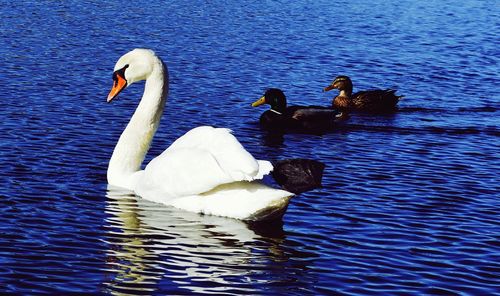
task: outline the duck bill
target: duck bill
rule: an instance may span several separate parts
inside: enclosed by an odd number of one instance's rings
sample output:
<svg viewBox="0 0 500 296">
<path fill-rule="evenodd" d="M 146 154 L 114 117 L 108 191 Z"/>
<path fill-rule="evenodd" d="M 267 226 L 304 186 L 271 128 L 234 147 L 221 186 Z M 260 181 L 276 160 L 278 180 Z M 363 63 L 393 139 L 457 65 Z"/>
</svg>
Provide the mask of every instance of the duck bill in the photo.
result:
<svg viewBox="0 0 500 296">
<path fill-rule="evenodd" d="M 252 102 L 252 107 L 256 107 L 261 105 L 265 103 L 266 101 L 266 100 L 265 96 L 262 96 L 262 97 L 253 103 Z"/>
<path fill-rule="evenodd" d="M 127 82 L 125 78 L 124 78 L 119 74 L 115 76 L 114 83 L 112 88 L 108 95 L 107 100 L 108 103 L 112 101 L 113 99 L 117 97 L 120 92 L 127 86 Z"/>
<path fill-rule="evenodd" d="M 325 87 L 323 91 L 326 92 L 336 88 L 334 85 L 335 84 L 332 84 L 330 85 L 326 87 Z"/>
</svg>

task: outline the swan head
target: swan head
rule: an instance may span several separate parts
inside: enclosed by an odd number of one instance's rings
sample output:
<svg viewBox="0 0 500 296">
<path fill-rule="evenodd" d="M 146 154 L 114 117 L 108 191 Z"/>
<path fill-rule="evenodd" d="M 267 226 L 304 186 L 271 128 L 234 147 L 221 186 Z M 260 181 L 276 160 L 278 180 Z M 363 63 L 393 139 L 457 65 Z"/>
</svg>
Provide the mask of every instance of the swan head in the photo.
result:
<svg viewBox="0 0 500 296">
<path fill-rule="evenodd" d="M 286 97 L 282 90 L 275 88 L 270 88 L 272 89 L 268 89 L 262 97 L 253 103 L 252 102 L 252 107 L 256 107 L 264 104 L 268 104 L 272 107 L 270 108 L 272 109 L 283 113 L 287 106 Z"/>
<path fill-rule="evenodd" d="M 163 63 L 161 61 L 152 50 L 146 49 L 135 49 L 121 56 L 114 67 L 113 78 L 113 86 L 107 98 L 107 102 L 111 102 L 124 89 L 135 82 L 147 79 L 154 69 L 155 65 Z"/>
</svg>

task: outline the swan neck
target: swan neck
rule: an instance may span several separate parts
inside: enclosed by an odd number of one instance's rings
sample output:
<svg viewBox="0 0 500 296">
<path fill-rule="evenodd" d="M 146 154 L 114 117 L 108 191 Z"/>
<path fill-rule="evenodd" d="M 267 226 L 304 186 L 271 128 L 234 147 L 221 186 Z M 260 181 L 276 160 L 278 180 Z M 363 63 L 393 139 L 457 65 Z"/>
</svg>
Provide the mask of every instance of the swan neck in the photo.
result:
<svg viewBox="0 0 500 296">
<path fill-rule="evenodd" d="M 165 104 L 168 91 L 168 73 L 166 68 L 160 60 L 146 80 L 144 92 L 141 100 L 126 128 L 122 133 L 111 157 L 107 174 L 109 184 L 114 185 L 133 190 L 136 182 L 135 177 L 137 172 L 141 171 L 141 165 L 148 151 L 155 133 L 158 128 Z"/>
</svg>

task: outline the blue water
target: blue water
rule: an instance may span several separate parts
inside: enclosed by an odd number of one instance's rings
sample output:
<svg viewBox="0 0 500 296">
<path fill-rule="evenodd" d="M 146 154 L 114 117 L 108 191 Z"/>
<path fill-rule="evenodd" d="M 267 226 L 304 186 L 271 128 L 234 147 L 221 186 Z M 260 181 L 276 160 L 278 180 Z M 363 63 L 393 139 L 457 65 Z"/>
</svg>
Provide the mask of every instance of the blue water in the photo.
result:
<svg viewBox="0 0 500 296">
<path fill-rule="evenodd" d="M 202 294 L 233 295 L 491 295 L 500 293 L 500 104 L 499 49 L 500 9 L 497 1 L 316 1 L 87 1 L 0 1 L 0 294 L 78 294 L 157 295 Z M 129 88 L 112 104 L 105 103 L 115 62 L 124 53 L 136 47 L 153 48 L 170 67 L 170 93 L 166 111 L 147 160 L 162 152 L 173 140 L 195 125 L 228 126 L 256 158 L 273 160 L 304 156 L 325 162 L 324 187 L 293 198 L 281 224 L 251 225 L 236 220 L 192 214 L 143 200 L 125 192 L 107 192 L 106 169 L 112 150 L 137 104 L 143 89 L 141 84 Z M 334 94 L 320 92 L 339 74 L 351 76 L 355 90 L 374 88 L 397 88 L 405 97 L 397 114 L 385 116 L 354 115 L 340 130 L 322 136 L 293 134 L 275 137 L 259 129 L 258 117 L 266 108 L 254 109 L 249 105 L 269 87 L 283 88 L 291 104 L 329 105 Z"/>
</svg>

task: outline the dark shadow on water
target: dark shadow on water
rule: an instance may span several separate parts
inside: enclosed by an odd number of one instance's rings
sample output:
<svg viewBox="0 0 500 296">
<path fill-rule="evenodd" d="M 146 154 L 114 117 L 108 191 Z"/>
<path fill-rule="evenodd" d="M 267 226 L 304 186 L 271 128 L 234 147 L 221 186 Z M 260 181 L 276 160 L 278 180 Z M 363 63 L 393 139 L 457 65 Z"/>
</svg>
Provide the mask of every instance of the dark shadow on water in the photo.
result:
<svg viewBox="0 0 500 296">
<path fill-rule="evenodd" d="M 482 106 L 467 107 L 449 108 L 444 107 L 442 108 L 416 107 L 400 107 L 397 112 L 402 113 L 420 113 L 427 114 L 440 113 L 459 114 L 474 113 L 478 114 L 483 113 L 492 113 L 496 112 L 500 110 L 500 105 L 484 105 Z"/>
<path fill-rule="evenodd" d="M 461 130 L 441 130 L 437 127 L 412 128 L 400 127 L 395 123 L 398 118 L 398 112 L 420 112 L 422 108 L 406 108 L 400 108 L 392 112 L 378 113 L 374 113 L 354 112 L 349 114 L 348 118 L 336 124 L 332 127 L 323 129 L 306 130 L 278 129 L 270 129 L 259 126 L 261 137 L 261 143 L 267 147 L 276 148 L 284 148 L 285 146 L 287 135 L 292 134 L 309 135 L 312 137 L 317 136 L 321 137 L 330 134 L 334 134 L 350 132 L 354 131 L 383 132 L 410 134 L 414 132 L 419 133 L 435 132 L 438 133 L 460 133 L 465 131 Z M 428 109 L 422 109 L 428 112 L 437 112 L 438 110 L 429 111 Z"/>
<path fill-rule="evenodd" d="M 261 143 L 265 146 L 273 148 L 284 148 L 287 136 L 292 134 L 297 135 L 304 135 L 314 137 L 321 137 L 328 134 L 333 134 L 343 130 L 347 123 L 343 122 L 342 124 L 339 124 L 334 127 L 326 129 L 306 130 L 279 130 L 281 129 L 271 130 L 260 127 L 260 131 L 261 139 Z"/>
<path fill-rule="evenodd" d="M 283 132 L 271 131 L 264 131 L 262 134 L 262 144 L 268 147 L 276 147 L 274 148 L 282 147 L 285 140 L 285 135 Z"/>
<path fill-rule="evenodd" d="M 390 133 L 406 135 L 417 134 L 434 134 L 457 135 L 466 135 L 483 134 L 496 136 L 500 135 L 500 129 L 493 127 L 456 127 L 458 128 L 450 127 L 429 126 L 427 127 L 404 127 L 381 125 L 350 124 L 343 127 L 341 131 L 346 132 L 361 131 L 365 132 L 384 133 Z"/>
<path fill-rule="evenodd" d="M 285 237 L 285 233 L 283 229 L 284 224 L 283 220 L 273 220 L 275 221 L 257 222 L 252 222 L 248 223 L 248 227 L 257 234 L 268 238 L 284 239 Z"/>
</svg>

